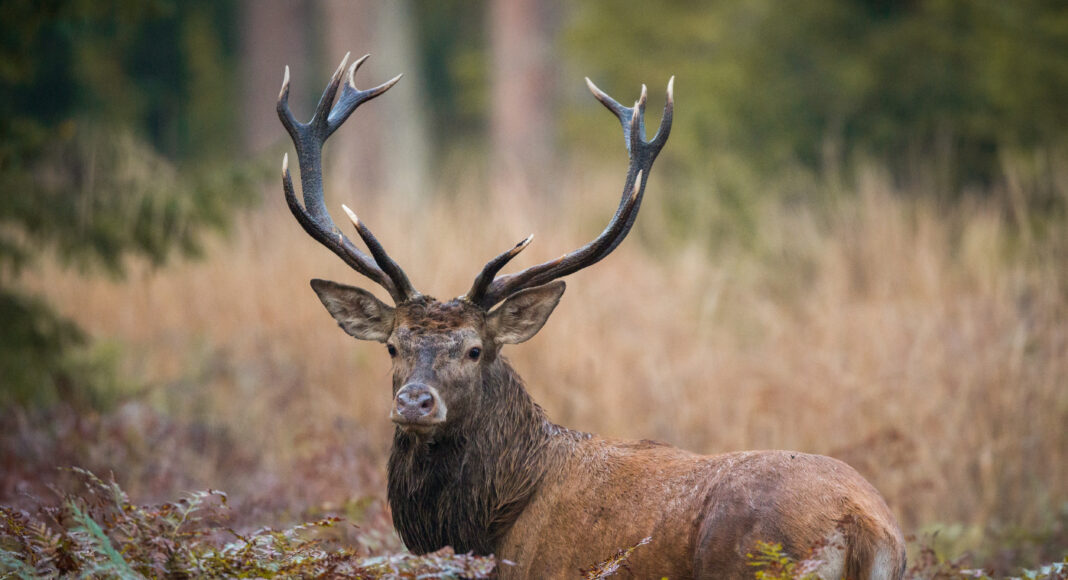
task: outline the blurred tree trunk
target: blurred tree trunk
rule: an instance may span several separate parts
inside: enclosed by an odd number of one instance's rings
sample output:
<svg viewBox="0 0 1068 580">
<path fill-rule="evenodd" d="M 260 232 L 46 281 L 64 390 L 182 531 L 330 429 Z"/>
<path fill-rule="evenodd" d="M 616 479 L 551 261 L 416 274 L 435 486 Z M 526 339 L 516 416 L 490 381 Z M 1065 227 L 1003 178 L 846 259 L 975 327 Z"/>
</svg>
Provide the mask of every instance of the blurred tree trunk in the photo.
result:
<svg viewBox="0 0 1068 580">
<path fill-rule="evenodd" d="M 490 18 L 492 53 L 491 177 L 495 186 L 502 192 L 544 194 L 551 185 L 555 167 L 554 144 L 554 120 L 555 68 L 552 58 L 552 47 L 558 19 L 556 2 L 540 0 L 492 0 Z"/>
<path fill-rule="evenodd" d="M 325 32 L 323 66 L 319 72 L 324 84 L 345 53 L 351 51 L 353 59 L 372 54 L 356 76 L 356 84 L 361 90 L 378 85 L 401 73 L 406 73 L 404 79 L 385 95 L 362 106 L 341 131 L 332 136 L 328 162 L 334 167 L 328 173 L 343 195 L 360 197 L 382 193 L 413 199 L 427 193 L 430 158 L 429 130 L 415 44 L 413 15 L 410 0 L 381 0 L 353 2 L 346 0 L 329 0 L 321 4 L 322 27 Z"/>
<path fill-rule="evenodd" d="M 313 71 L 309 70 L 306 32 L 309 28 L 311 8 L 307 0 L 242 0 L 240 7 L 240 22 L 241 39 L 240 68 L 242 76 L 241 112 L 244 150 L 248 153 L 258 153 L 283 140 L 286 136 L 275 112 L 275 100 L 282 83 L 284 67 L 289 64 L 292 75 L 291 83 L 294 88 L 290 104 L 296 112 L 309 111 L 318 96 L 305 94 Z"/>
</svg>

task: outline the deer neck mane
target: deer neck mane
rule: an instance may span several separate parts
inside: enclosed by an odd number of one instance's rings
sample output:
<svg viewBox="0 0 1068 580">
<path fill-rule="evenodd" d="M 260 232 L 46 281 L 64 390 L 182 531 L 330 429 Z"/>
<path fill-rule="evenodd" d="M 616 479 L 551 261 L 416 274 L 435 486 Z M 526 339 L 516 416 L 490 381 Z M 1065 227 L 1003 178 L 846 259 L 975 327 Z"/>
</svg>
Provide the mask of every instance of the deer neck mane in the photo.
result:
<svg viewBox="0 0 1068 580">
<path fill-rule="evenodd" d="M 415 553 L 425 553 L 451 545 L 458 554 L 470 551 L 480 554 L 495 553 L 498 542 L 508 531 L 527 505 L 554 462 L 549 443 L 569 431 L 551 423 L 543 411 L 527 393 L 519 376 L 504 358 L 497 358 L 483 373 L 484 403 L 479 413 L 430 440 L 396 429 L 388 469 L 388 496 L 395 526 L 407 547 Z"/>
</svg>

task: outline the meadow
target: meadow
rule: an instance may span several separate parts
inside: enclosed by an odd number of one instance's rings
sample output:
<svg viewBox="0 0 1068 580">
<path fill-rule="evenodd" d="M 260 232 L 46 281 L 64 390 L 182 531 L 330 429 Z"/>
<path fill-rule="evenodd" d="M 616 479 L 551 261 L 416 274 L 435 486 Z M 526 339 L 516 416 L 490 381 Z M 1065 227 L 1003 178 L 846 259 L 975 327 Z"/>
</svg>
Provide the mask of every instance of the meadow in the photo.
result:
<svg viewBox="0 0 1068 580">
<path fill-rule="evenodd" d="M 994 195 L 950 202 L 916 191 L 901 191 L 877 170 L 866 170 L 849 190 L 812 204 L 770 196 L 753 207 L 752 237 L 718 235 L 732 215 L 699 190 L 685 224 L 658 198 L 667 186 L 655 174 L 632 237 L 602 264 L 568 278 L 568 291 L 547 326 L 528 343 L 505 350 L 536 399 L 559 424 L 608 436 L 655 439 L 698 452 L 782 448 L 832 455 L 852 464 L 881 491 L 905 530 L 943 559 L 970 553 L 973 562 L 1001 575 L 1065 558 L 1068 541 L 1068 240 L 1056 224 Z M 159 502 L 199 488 L 227 490 L 236 529 L 341 514 L 360 526 L 341 535 L 369 554 L 399 549 L 384 504 L 385 461 L 391 439 L 389 358 L 381 344 L 356 342 L 338 329 L 307 285 L 310 278 L 325 278 L 377 290 L 303 233 L 284 206 L 279 187 L 271 185 L 260 208 L 240 217 L 231 236 L 213 240 L 205 259 L 157 269 L 135 262 L 122 282 L 47 268 L 27 281 L 95 337 L 86 367 L 111 369 L 100 410 L 20 410 L 6 416 L 1 504 L 20 504 L 50 494 L 44 486 L 78 480 L 55 467 L 76 465 L 113 476 L 136 502 Z M 460 171 L 446 180 L 448 188 L 414 206 L 400 199 L 362 198 L 342 183 L 329 184 L 328 202 L 337 220 L 342 202 L 355 207 L 420 289 L 444 299 L 462 293 L 486 260 L 530 233 L 536 238 L 514 268 L 553 258 L 597 235 L 616 204 L 619 185 L 612 176 L 571 172 L 557 201 L 541 204 L 519 196 L 487 195 L 476 179 Z"/>
</svg>

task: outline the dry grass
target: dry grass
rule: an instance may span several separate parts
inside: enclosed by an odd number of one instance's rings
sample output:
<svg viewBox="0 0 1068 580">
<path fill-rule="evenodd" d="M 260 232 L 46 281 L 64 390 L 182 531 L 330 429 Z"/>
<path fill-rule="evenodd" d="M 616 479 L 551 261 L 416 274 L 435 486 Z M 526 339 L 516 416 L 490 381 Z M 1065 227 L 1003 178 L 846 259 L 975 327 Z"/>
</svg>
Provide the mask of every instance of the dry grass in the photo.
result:
<svg viewBox="0 0 1068 580">
<path fill-rule="evenodd" d="M 1060 233 L 1045 242 L 1019 242 L 996 210 L 977 204 L 949 209 L 905 199 L 875 177 L 863 181 L 857 196 L 827 212 L 771 206 L 761 213 L 759 248 L 713 248 L 701 231 L 675 232 L 651 200 L 637 228 L 641 231 L 606 261 L 569 279 L 569 292 L 545 329 L 529 343 L 507 351 L 535 397 L 560 424 L 613 436 L 658 439 L 701 452 L 757 448 L 788 448 L 835 455 L 853 464 L 882 491 L 907 530 L 935 522 L 959 522 L 967 525 L 1040 526 L 1068 499 L 1068 264 Z M 326 250 L 308 239 L 285 211 L 280 192 L 271 191 L 266 207 L 242 219 L 234 238 L 218 244 L 208 261 L 153 271 L 140 267 L 122 284 L 49 271 L 33 282 L 97 337 L 115 337 L 125 345 L 127 371 L 155 386 L 148 399 L 174 417 L 194 417 L 225 428 L 240 442 L 251 443 L 276 476 L 312 481 L 304 496 L 332 502 L 360 494 L 382 494 L 381 477 L 390 436 L 388 358 L 380 344 L 356 343 L 337 328 L 308 288 L 308 278 L 321 277 L 369 287 Z M 517 267 L 554 257 L 598 232 L 614 204 L 615 180 L 573 179 L 571 190 L 584 193 L 568 212 L 482 200 L 477 195 L 432 201 L 420 213 L 392 202 L 354 204 L 420 288 L 444 298 L 464 292 L 483 261 L 533 231 L 538 237 Z M 238 495 L 240 471 L 220 475 L 212 463 L 184 464 L 194 487 L 222 487 Z M 293 460 L 319 457 L 316 477 L 286 471 Z M 371 473 L 352 478 L 355 463 L 372 464 Z M 331 456 L 350 452 L 333 470 Z M 650 200 L 664 189 L 654 180 Z M 137 481 L 123 481 L 136 496 Z"/>
</svg>

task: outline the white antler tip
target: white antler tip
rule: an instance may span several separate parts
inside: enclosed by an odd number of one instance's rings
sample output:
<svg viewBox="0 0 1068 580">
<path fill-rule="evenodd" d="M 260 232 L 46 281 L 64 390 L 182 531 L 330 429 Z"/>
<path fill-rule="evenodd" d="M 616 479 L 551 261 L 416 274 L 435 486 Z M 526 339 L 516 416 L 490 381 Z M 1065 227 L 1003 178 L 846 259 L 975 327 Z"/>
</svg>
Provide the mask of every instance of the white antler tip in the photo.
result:
<svg viewBox="0 0 1068 580">
<path fill-rule="evenodd" d="M 282 86 L 279 95 L 279 100 L 283 99 L 286 95 L 288 91 L 290 83 L 290 70 L 287 64 L 284 69 L 284 76 Z"/>
<path fill-rule="evenodd" d="M 508 260 L 517 255 L 525 249 L 530 243 L 533 239 L 533 234 L 529 234 L 526 238 L 515 245 L 512 249 L 508 251 Z"/>
<path fill-rule="evenodd" d="M 348 73 L 348 82 L 354 90 L 356 89 L 354 78 L 356 73 L 367 59 L 370 57 L 370 54 L 366 54 L 355 61 L 350 67 Z"/>
<path fill-rule="evenodd" d="M 352 52 L 347 52 L 339 65 L 339 66 L 332 77 L 332 81 L 337 81 L 345 70 L 346 66 Z"/>
<path fill-rule="evenodd" d="M 640 102 L 643 104 L 646 102 L 647 98 L 647 87 L 643 82 L 641 90 Z"/>
<path fill-rule="evenodd" d="M 593 82 L 589 77 L 585 77 L 586 84 L 591 93 L 599 100 L 603 100 L 604 94 Z"/>
<path fill-rule="evenodd" d="M 359 227 L 359 219 L 357 215 L 346 205 L 342 203 L 342 208 L 343 210 L 349 218 L 353 225 Z"/>
<path fill-rule="evenodd" d="M 675 79 L 674 74 L 669 80 L 667 90 L 667 99 L 669 103 L 673 103 L 673 87 Z"/>
</svg>

